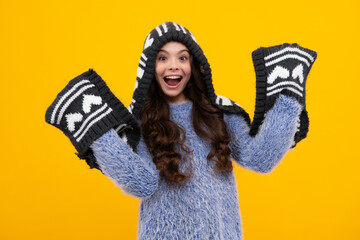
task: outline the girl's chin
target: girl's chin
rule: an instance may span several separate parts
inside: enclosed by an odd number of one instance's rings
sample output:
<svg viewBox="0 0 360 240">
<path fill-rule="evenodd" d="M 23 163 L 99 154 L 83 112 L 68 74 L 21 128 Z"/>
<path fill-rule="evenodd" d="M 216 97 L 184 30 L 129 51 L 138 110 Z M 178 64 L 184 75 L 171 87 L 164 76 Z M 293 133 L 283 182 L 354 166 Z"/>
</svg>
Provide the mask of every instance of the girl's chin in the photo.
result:
<svg viewBox="0 0 360 240">
<path fill-rule="evenodd" d="M 162 92 L 169 98 L 175 98 L 182 94 L 182 91 L 180 87 L 175 89 L 169 89 L 165 87 L 165 88 L 162 89 Z"/>
</svg>

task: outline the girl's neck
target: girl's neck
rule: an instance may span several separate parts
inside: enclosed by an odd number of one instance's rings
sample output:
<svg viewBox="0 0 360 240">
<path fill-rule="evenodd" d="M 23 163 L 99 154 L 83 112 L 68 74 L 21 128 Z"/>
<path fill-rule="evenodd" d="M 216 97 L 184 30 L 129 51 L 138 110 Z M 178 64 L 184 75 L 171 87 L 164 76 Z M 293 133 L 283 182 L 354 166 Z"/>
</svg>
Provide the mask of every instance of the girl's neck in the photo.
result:
<svg viewBox="0 0 360 240">
<path fill-rule="evenodd" d="M 191 102 L 189 99 L 185 99 L 185 100 L 174 102 L 172 102 L 168 101 L 169 105 L 172 106 L 180 105 L 185 104 Z"/>
<path fill-rule="evenodd" d="M 179 95 L 174 97 L 166 96 L 167 100 L 169 104 L 181 104 L 189 101 L 189 99 L 183 94 L 185 93 L 183 93 Z"/>
</svg>

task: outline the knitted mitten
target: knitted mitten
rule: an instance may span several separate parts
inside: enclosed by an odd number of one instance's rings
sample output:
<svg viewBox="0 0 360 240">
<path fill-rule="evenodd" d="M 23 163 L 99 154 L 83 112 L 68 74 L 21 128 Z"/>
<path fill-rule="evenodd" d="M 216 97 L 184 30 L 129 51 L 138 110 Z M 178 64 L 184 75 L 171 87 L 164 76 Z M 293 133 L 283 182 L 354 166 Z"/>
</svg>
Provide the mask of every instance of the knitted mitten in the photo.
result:
<svg viewBox="0 0 360 240">
<path fill-rule="evenodd" d="M 49 107 L 46 112 L 45 118 L 46 122 L 60 129 L 70 140 L 78 152 L 77 154 L 81 159 L 85 159 L 91 168 L 96 168 L 100 169 L 90 147 L 92 143 L 106 132 L 112 128 L 116 128 L 119 134 L 130 130 L 139 131 L 139 127 L 133 116 L 123 104 L 115 97 L 101 77 L 92 69 L 72 79 L 60 93 Z M 127 144 L 135 146 L 137 144 L 130 142 Z"/>
<path fill-rule="evenodd" d="M 252 54 L 253 62 L 256 74 L 256 103 L 254 117 L 250 131 L 250 135 L 256 135 L 261 124 L 264 119 L 266 112 L 273 106 L 276 99 L 280 94 L 285 94 L 291 96 L 297 100 L 303 107 L 298 123 L 298 129 L 295 135 L 293 148 L 301 140 L 306 137 L 308 131 L 309 121 L 305 101 L 305 86 L 307 77 L 312 66 L 317 56 L 317 53 L 309 49 L 304 48 L 295 43 L 293 44 L 284 43 L 284 44 L 266 48 L 262 47 L 256 50 Z"/>
</svg>

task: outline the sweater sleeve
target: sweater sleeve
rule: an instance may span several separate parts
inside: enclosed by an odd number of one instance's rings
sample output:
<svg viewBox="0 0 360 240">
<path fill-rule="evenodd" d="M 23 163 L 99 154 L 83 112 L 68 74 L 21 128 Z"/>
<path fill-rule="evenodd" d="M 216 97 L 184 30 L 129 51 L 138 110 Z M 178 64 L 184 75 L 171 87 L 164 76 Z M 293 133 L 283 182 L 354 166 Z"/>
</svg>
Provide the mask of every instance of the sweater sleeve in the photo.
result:
<svg viewBox="0 0 360 240">
<path fill-rule="evenodd" d="M 151 196 L 155 191 L 157 189 L 159 177 L 159 172 L 153 162 L 150 154 L 147 149 L 146 145 L 142 138 L 140 141 L 137 148 L 137 153 L 133 152 L 130 146 L 127 145 L 118 135 L 114 129 L 111 129 L 96 140 L 95 140 L 91 146 L 95 157 L 103 173 L 108 177 L 127 194 L 140 198 L 145 198 Z"/>
<path fill-rule="evenodd" d="M 231 139 L 229 146 L 232 152 L 232 156 L 238 165 L 250 170 L 261 173 L 268 173 L 272 171 L 291 148 L 297 128 L 297 121 L 303 107 L 294 98 L 284 95 L 279 95 L 273 107 L 268 111 L 262 124 L 259 129 L 258 133 L 253 137 L 249 135 L 249 127 L 242 117 L 234 114 L 225 114 L 224 117 Z"/>
</svg>

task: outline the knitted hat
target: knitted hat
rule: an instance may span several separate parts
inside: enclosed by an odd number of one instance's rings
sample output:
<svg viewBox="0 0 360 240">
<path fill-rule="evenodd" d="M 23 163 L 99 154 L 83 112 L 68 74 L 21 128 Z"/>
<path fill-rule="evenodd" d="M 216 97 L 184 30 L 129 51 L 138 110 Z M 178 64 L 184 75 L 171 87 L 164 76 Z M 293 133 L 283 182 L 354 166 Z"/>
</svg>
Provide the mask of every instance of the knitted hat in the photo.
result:
<svg viewBox="0 0 360 240">
<path fill-rule="evenodd" d="M 138 118 L 145 102 L 151 82 L 154 78 L 156 57 L 158 52 L 164 44 L 170 41 L 178 41 L 185 45 L 193 56 L 200 64 L 203 70 L 203 79 L 205 83 L 207 91 L 207 95 L 211 103 L 216 107 L 224 112 L 240 114 L 250 126 L 250 120 L 249 116 L 240 105 L 229 99 L 220 95 L 216 95 L 213 87 L 211 69 L 206 57 L 205 56 L 194 36 L 188 29 L 174 22 L 164 22 L 151 31 L 146 37 L 137 72 L 137 77 L 131 104 L 128 106 L 128 110 L 137 118 Z"/>
</svg>

